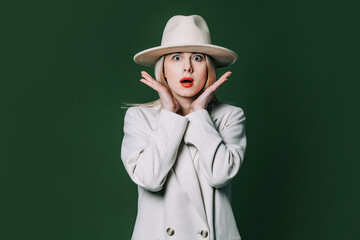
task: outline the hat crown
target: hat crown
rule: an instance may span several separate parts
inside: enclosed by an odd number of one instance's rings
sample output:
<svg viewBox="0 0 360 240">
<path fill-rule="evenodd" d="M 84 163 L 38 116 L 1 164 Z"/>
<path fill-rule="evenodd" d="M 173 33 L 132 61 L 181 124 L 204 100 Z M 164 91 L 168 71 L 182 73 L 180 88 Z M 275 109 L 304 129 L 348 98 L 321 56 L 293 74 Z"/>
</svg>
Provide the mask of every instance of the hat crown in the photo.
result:
<svg viewBox="0 0 360 240">
<path fill-rule="evenodd" d="M 160 46 L 149 48 L 137 53 L 133 58 L 135 62 L 141 65 L 152 67 L 155 67 L 156 62 L 160 59 L 160 57 L 170 53 L 179 52 L 197 52 L 206 54 L 212 58 L 215 67 L 224 67 L 233 64 L 238 58 L 237 54 L 231 50 L 220 46 L 211 44 L 210 32 L 206 22 L 201 16 L 197 15 L 183 16 L 185 15 L 176 15 L 169 19 L 164 29 Z"/>
<path fill-rule="evenodd" d="M 161 46 L 186 45 L 211 44 L 210 32 L 206 22 L 201 16 L 197 15 L 186 16 L 180 15 L 176 15 L 169 19 L 164 29 L 162 37 Z"/>
</svg>

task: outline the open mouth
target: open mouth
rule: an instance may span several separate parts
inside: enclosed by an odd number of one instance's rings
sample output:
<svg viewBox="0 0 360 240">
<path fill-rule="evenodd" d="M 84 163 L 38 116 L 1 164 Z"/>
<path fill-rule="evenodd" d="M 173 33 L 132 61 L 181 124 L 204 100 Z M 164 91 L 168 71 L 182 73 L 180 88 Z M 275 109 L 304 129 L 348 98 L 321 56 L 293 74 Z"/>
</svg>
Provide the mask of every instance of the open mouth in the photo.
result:
<svg viewBox="0 0 360 240">
<path fill-rule="evenodd" d="M 190 77 L 185 77 L 181 79 L 180 82 L 183 87 L 191 87 L 193 84 L 194 80 Z"/>
</svg>

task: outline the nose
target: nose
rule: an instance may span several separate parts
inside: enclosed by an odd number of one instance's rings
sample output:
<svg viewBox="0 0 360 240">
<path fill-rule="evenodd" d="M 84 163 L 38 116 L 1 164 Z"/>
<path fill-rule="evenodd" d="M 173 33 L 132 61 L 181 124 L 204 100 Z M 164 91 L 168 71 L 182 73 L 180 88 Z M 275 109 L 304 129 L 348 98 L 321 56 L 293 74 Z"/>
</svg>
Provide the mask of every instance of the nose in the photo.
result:
<svg viewBox="0 0 360 240">
<path fill-rule="evenodd" d="M 190 72 L 190 74 L 193 70 L 191 62 L 192 61 L 188 58 L 184 61 L 183 72 Z"/>
</svg>

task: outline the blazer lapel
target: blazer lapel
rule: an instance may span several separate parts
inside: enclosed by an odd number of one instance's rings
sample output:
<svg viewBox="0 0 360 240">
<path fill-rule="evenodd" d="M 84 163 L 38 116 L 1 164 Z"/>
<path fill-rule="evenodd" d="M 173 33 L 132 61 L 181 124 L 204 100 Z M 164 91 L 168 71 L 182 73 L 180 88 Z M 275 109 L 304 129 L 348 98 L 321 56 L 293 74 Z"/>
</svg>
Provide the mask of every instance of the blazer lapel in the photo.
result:
<svg viewBox="0 0 360 240">
<path fill-rule="evenodd" d="M 180 183 L 185 191 L 186 191 L 191 201 L 200 217 L 208 227 L 207 219 L 205 211 L 204 204 L 199 184 L 198 179 L 194 166 L 190 151 L 186 144 L 182 140 L 180 147 L 179 146 L 178 158 L 173 169 L 174 169 L 175 174 L 178 178 Z"/>
</svg>

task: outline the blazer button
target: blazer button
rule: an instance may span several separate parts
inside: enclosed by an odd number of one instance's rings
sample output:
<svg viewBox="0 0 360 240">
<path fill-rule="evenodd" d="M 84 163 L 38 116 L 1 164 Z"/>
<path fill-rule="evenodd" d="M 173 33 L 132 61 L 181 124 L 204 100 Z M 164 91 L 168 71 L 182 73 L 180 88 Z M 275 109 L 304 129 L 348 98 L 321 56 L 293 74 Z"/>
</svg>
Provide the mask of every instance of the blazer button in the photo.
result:
<svg viewBox="0 0 360 240">
<path fill-rule="evenodd" d="M 208 231 L 204 230 L 203 229 L 200 233 L 203 238 L 206 238 L 208 235 Z"/>
<path fill-rule="evenodd" d="M 175 235 L 173 234 L 175 233 L 174 229 L 173 229 L 169 227 L 166 231 L 169 236 Z"/>
</svg>

